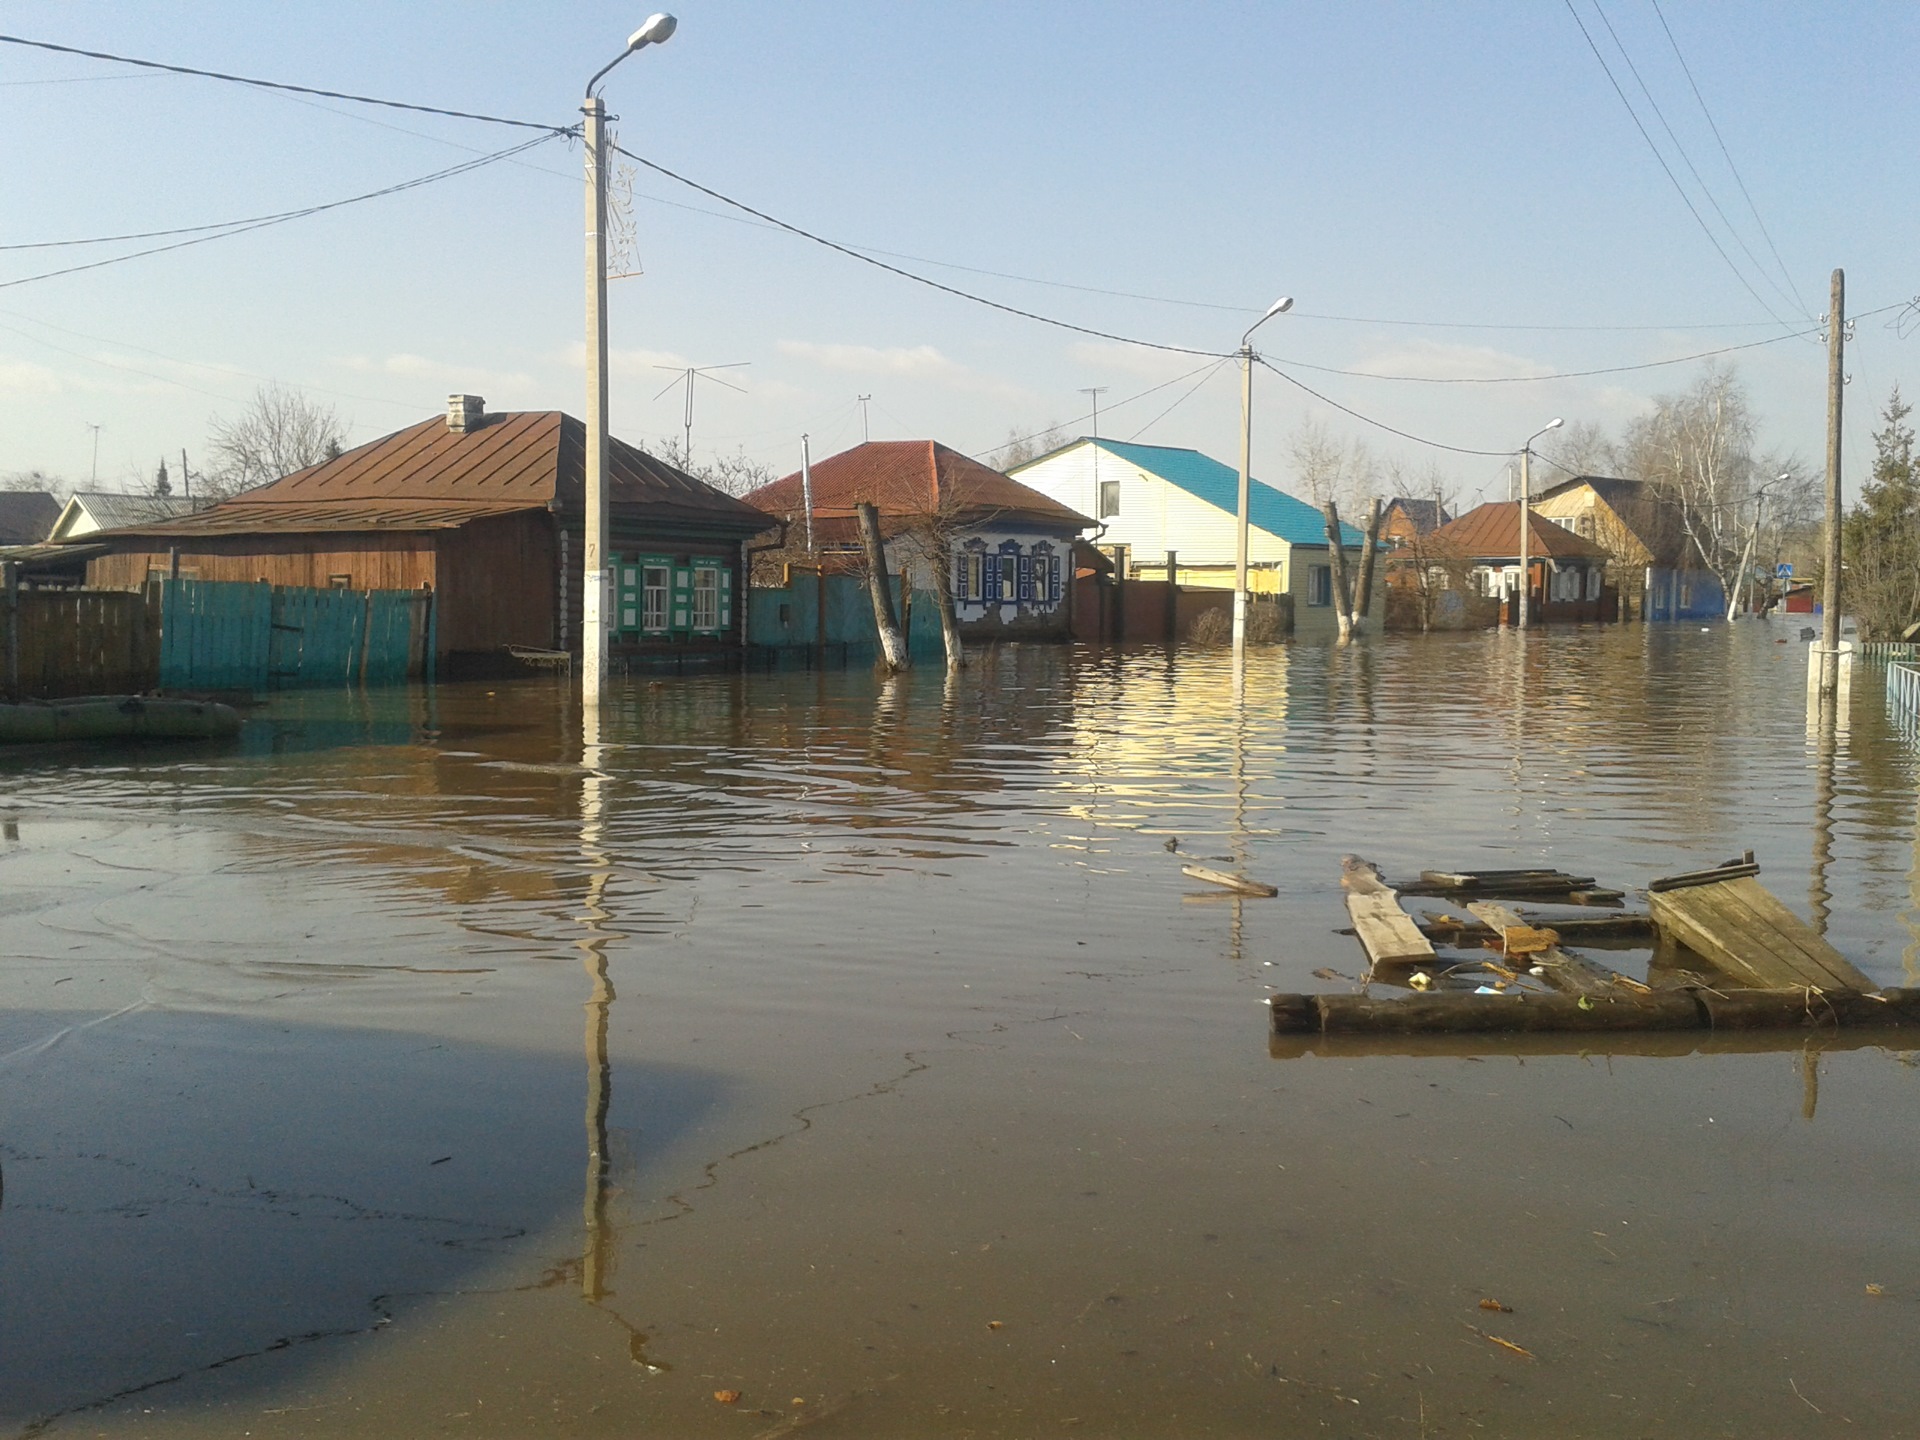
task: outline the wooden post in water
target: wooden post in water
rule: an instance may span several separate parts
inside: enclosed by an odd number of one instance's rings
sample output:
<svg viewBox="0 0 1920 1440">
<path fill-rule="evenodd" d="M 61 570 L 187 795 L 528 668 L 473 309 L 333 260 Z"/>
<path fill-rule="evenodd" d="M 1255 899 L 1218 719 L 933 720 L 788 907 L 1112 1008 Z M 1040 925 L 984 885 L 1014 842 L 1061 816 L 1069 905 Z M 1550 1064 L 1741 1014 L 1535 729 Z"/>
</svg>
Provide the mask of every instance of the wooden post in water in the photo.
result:
<svg viewBox="0 0 1920 1440">
<path fill-rule="evenodd" d="M 1170 549 L 1166 553 L 1166 574 L 1167 586 L 1165 606 L 1166 622 L 1166 638 L 1169 645 L 1179 640 L 1178 622 L 1177 551 Z"/>
<path fill-rule="evenodd" d="M 19 700 L 19 662 L 20 642 L 18 566 L 15 561 L 0 562 L 0 613 L 0 629 L 4 629 L 4 637 L 0 641 L 4 646 L 4 671 L 0 673 L 8 700 Z"/>
</svg>

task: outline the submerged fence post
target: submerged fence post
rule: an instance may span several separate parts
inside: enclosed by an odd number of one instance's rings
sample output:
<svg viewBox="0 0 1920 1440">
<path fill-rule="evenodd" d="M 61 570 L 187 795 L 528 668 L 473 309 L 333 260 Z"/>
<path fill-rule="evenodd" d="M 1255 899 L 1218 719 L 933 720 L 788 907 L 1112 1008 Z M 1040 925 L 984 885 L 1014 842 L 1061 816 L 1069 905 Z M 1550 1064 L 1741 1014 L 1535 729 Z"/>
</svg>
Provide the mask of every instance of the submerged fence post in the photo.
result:
<svg viewBox="0 0 1920 1440">
<path fill-rule="evenodd" d="M 0 562 L 0 610 L 4 610 L 4 621 L 0 625 L 4 632 L 4 680 L 6 697 L 11 701 L 19 700 L 19 657 L 20 645 L 18 564 L 12 561 Z"/>
</svg>

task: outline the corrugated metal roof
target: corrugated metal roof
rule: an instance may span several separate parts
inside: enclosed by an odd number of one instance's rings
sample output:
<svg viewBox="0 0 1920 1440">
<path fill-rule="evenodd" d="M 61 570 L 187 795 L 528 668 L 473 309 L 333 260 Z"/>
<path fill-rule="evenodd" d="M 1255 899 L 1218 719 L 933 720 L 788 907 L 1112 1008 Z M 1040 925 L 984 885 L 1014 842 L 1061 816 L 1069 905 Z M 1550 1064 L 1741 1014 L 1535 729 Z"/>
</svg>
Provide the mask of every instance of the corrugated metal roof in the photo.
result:
<svg viewBox="0 0 1920 1440">
<path fill-rule="evenodd" d="M 51 493 L 40 491 L 0 491 L 0 544 L 9 545 L 36 544 L 46 539 L 62 508 L 59 500 Z"/>
<path fill-rule="evenodd" d="M 1465 557 L 1495 560 L 1518 558 L 1520 537 L 1518 501 L 1499 501 L 1485 503 L 1432 533 L 1428 538 L 1431 545 L 1448 548 Z M 1529 552 L 1531 556 L 1572 559 L 1607 559 L 1607 550 L 1529 509 Z"/>
<path fill-rule="evenodd" d="M 1102 439 L 1088 441 L 1156 476 L 1231 516 L 1238 513 L 1238 469 L 1189 448 L 1152 446 Z M 1249 490 L 1249 524 L 1296 546 L 1327 546 L 1325 517 L 1321 510 L 1254 477 Z M 1342 546 L 1362 546 L 1364 532 L 1342 521 Z"/>
<path fill-rule="evenodd" d="M 483 515 L 553 507 L 575 515 L 584 508 L 585 425 L 562 411 L 504 413 L 485 416 L 477 427 L 456 433 L 440 415 L 255 489 L 190 518 L 127 527 L 132 534 L 178 534 L 250 531 L 416 529 L 446 528 Z M 702 524 L 725 533 L 751 534 L 765 527 L 765 517 L 750 506 L 616 438 L 609 449 L 609 499 L 615 510 L 643 512 L 647 520 Z"/>
<path fill-rule="evenodd" d="M 811 465 L 812 506 L 816 517 L 851 517 L 859 501 L 871 501 L 882 516 L 898 518 L 932 514 L 943 508 L 960 517 L 1019 519 L 1076 531 L 1093 528 L 1096 522 L 1054 499 L 935 441 L 866 442 Z M 803 504 L 801 475 L 798 471 L 751 493 L 745 499 L 769 515 L 791 520 L 799 517 Z"/>
</svg>

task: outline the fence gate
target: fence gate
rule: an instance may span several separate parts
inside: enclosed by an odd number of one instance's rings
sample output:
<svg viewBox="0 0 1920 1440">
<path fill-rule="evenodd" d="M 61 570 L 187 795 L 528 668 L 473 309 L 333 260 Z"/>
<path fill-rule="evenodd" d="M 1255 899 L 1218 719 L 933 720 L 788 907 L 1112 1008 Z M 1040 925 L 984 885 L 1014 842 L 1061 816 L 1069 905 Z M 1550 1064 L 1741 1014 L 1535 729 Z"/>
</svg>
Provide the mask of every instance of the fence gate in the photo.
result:
<svg viewBox="0 0 1920 1440">
<path fill-rule="evenodd" d="M 160 686 L 172 690 L 265 690 L 399 682 L 423 671 L 432 597 L 424 592 L 335 590 L 228 582 L 162 580 Z"/>
</svg>

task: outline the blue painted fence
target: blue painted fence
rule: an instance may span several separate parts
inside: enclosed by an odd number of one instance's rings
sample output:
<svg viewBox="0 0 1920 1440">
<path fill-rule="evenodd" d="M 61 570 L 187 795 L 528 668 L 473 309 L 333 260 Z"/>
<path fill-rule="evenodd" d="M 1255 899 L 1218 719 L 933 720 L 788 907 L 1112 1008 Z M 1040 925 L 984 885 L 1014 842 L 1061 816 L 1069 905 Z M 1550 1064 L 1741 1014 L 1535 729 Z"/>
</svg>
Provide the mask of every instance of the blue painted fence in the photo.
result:
<svg viewBox="0 0 1920 1440">
<path fill-rule="evenodd" d="M 755 587 L 749 592 L 747 643 L 795 658 L 824 648 L 849 661 L 871 660 L 878 652 L 878 637 L 865 581 L 853 575 L 792 573 L 785 588 Z M 931 592 L 917 591 L 903 608 L 901 576 L 891 579 L 897 616 L 903 613 L 910 654 L 916 663 L 944 655 L 936 602 Z"/>
<path fill-rule="evenodd" d="M 430 654 L 431 595 L 407 591 L 356 591 L 186 580 L 161 581 L 160 688 L 189 691 L 288 689 L 403 682 Z"/>
</svg>

